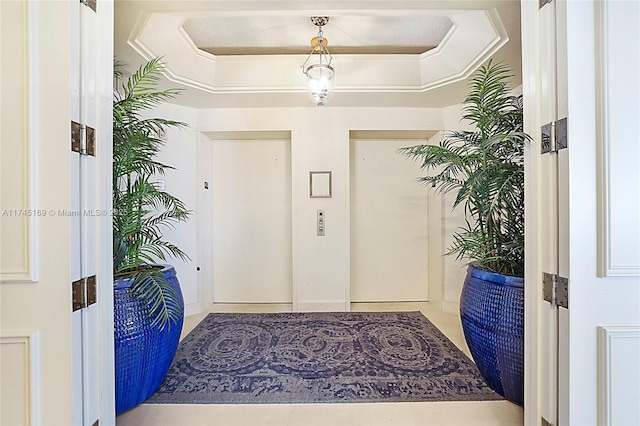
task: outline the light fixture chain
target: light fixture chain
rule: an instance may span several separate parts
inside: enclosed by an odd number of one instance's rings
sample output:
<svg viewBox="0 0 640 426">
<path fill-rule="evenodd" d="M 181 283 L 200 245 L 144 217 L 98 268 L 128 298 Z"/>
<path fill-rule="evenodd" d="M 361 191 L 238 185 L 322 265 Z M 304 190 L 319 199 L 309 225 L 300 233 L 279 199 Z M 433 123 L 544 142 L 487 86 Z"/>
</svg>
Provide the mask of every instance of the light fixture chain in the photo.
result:
<svg viewBox="0 0 640 426">
<path fill-rule="evenodd" d="M 310 18 L 312 23 L 317 26 L 320 27 L 324 26 L 325 25 L 329 22 L 329 17 L 319 17 L 315 16 L 317 17 L 312 17 Z"/>
</svg>

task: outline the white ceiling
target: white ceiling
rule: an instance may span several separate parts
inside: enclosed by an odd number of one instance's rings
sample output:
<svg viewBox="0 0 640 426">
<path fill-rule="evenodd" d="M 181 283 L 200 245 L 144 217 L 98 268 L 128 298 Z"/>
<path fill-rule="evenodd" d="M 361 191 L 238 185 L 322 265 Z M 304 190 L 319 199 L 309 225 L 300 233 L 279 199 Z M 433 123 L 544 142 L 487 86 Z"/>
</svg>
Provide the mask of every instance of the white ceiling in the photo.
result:
<svg viewBox="0 0 640 426">
<path fill-rule="evenodd" d="M 306 0 L 146 1 L 115 0 L 115 55 L 133 70 L 152 57 L 163 56 L 168 66 L 166 78 L 159 87 L 180 87 L 186 89 L 174 103 L 200 108 L 215 107 L 262 107 L 267 106 L 314 107 L 306 95 L 300 66 L 310 50 L 309 41 L 318 30 L 309 20 L 309 16 L 330 16 L 330 21 L 324 28 L 336 71 L 336 93 L 327 107 L 351 106 L 440 107 L 461 102 L 466 94 L 468 76 L 490 57 L 507 63 L 515 76 L 511 86 L 520 84 L 521 61 L 520 42 L 520 5 L 518 0 L 377 1 L 373 0 L 310 2 Z"/>
<path fill-rule="evenodd" d="M 198 48 L 216 55 L 228 54 L 233 55 L 262 54 L 308 54 L 311 50 L 310 41 L 317 33 L 317 28 L 307 16 L 261 16 L 224 17 L 219 16 L 192 18 L 186 20 L 183 25 L 185 32 Z M 446 16 L 419 15 L 415 16 L 386 16 L 345 15 L 329 17 L 329 21 L 323 28 L 324 36 L 329 42 L 328 50 L 334 54 L 364 54 L 423 53 L 438 45 L 453 26 L 451 20 Z"/>
</svg>

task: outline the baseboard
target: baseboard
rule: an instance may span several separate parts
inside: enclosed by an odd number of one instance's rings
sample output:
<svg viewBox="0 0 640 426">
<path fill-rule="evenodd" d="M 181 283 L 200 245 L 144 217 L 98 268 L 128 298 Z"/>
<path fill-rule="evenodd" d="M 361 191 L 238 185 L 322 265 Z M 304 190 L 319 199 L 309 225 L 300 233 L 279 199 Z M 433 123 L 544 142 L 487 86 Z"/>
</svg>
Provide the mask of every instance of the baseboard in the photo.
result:
<svg viewBox="0 0 640 426">
<path fill-rule="evenodd" d="M 447 301 L 442 301 L 441 304 L 441 312 L 457 315 L 459 315 L 459 303 L 455 302 Z"/>
<path fill-rule="evenodd" d="M 428 303 L 432 306 L 434 310 L 438 311 L 442 311 L 442 301 L 439 301 L 441 300 L 435 301 L 429 300 Z"/>
<path fill-rule="evenodd" d="M 299 312 L 345 312 L 346 310 L 345 302 L 342 301 L 338 302 L 302 302 L 298 301 L 296 305 L 296 311 Z"/>
</svg>

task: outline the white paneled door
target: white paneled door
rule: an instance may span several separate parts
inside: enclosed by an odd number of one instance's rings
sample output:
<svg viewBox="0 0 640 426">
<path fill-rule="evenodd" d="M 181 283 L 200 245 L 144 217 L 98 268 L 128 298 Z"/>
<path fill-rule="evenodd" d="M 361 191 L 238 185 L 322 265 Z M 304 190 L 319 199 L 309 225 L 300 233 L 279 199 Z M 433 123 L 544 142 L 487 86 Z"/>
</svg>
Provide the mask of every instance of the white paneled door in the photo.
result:
<svg viewBox="0 0 640 426">
<path fill-rule="evenodd" d="M 536 97 L 525 98 L 525 116 L 528 121 L 526 130 L 533 138 L 527 153 L 528 174 L 533 179 L 528 182 L 528 204 L 527 221 L 533 232 L 538 234 L 537 249 L 539 254 L 537 272 L 527 274 L 528 287 L 537 289 L 528 293 L 530 299 L 534 299 L 539 311 L 539 408 L 543 424 L 560 425 L 568 424 L 569 370 L 568 366 L 569 354 L 568 342 L 569 314 L 568 305 L 561 300 L 564 296 L 558 290 L 569 277 L 568 258 L 569 213 L 568 150 L 572 148 L 566 146 L 567 91 L 566 82 L 566 3 L 562 1 L 526 3 L 525 16 L 537 30 L 538 35 L 530 48 L 536 53 L 523 58 L 523 62 L 535 58 L 530 68 L 536 70 L 531 78 Z M 528 257 L 533 251 L 530 245 L 527 249 Z M 529 367 L 536 365 L 528 358 Z M 531 205 L 536 207 L 535 215 Z"/>
<path fill-rule="evenodd" d="M 523 63 L 523 90 L 525 102 L 525 129 L 533 138 L 526 152 L 526 312 L 526 363 L 525 424 L 561 425 L 612 424 L 640 424 L 640 413 L 636 396 L 640 394 L 637 363 L 622 360 L 638 359 L 640 315 L 640 230 L 640 174 L 638 170 L 640 138 L 638 128 L 640 89 L 640 3 L 633 1 L 601 0 L 522 0 Z"/>
<path fill-rule="evenodd" d="M 82 1 L 63 2 L 12 1 L 0 3 L 2 54 L 2 138 L 2 218 L 1 309 L 2 403 L 0 424 L 70 424 L 77 425 L 114 424 L 113 365 L 113 307 L 111 237 L 111 118 L 113 58 L 113 1 Z"/>
<path fill-rule="evenodd" d="M 559 120 L 566 119 L 566 85 L 561 85 L 562 80 L 558 76 L 566 75 L 566 47 L 564 47 L 562 34 L 566 21 L 562 12 L 565 7 L 564 2 L 551 2 L 538 10 L 541 32 L 540 43 L 540 99 L 542 107 L 540 111 L 541 126 L 544 130 L 540 137 L 540 177 L 543 190 L 541 194 L 541 228 L 545 231 L 542 243 L 542 272 L 546 274 L 547 280 L 542 283 L 548 287 L 551 278 L 551 287 L 553 292 L 553 277 L 561 276 L 568 278 L 567 249 L 568 220 L 567 173 L 568 163 L 567 150 L 557 146 L 559 125 Z M 567 368 L 568 352 L 567 342 L 568 332 L 568 310 L 555 302 L 556 295 L 551 295 L 541 304 L 542 341 L 545 343 L 542 348 L 544 355 L 541 360 L 544 373 L 542 384 L 542 417 L 551 424 L 568 424 L 568 411 L 567 398 L 568 392 L 567 369 L 562 369 L 563 364 Z"/>
<path fill-rule="evenodd" d="M 70 201 L 71 245 L 70 249 L 71 279 L 75 284 L 73 289 L 76 299 L 85 299 L 73 304 L 72 322 L 73 360 L 73 423 L 79 425 L 93 425 L 100 416 L 100 351 L 99 334 L 94 331 L 100 328 L 100 314 L 97 302 L 98 268 L 98 240 L 100 211 L 97 194 L 101 192 L 97 186 L 99 169 L 95 148 L 96 129 L 98 129 L 98 82 L 96 78 L 98 65 L 98 8 L 87 3 L 72 2 L 70 67 L 71 85 L 71 121 L 77 123 L 72 126 L 72 140 L 74 129 L 79 129 L 79 147 L 70 151 Z M 100 280 L 100 286 L 108 284 Z M 78 297 L 78 290 L 83 294 Z"/>
</svg>

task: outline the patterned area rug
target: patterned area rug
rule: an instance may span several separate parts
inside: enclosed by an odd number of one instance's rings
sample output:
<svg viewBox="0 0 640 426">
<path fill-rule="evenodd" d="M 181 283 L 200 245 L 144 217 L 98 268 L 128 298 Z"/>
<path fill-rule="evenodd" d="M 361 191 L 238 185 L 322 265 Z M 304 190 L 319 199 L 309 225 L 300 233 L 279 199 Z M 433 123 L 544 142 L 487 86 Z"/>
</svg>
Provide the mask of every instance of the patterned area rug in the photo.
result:
<svg viewBox="0 0 640 426">
<path fill-rule="evenodd" d="M 297 313 L 251 314 L 219 313 L 209 314 L 181 343 L 164 383 L 146 403 L 206 404 L 227 403 L 307 403 L 370 402 L 499 400 L 503 399 L 486 385 L 475 365 L 429 321 L 419 312 L 378 312 L 374 313 Z"/>
</svg>

